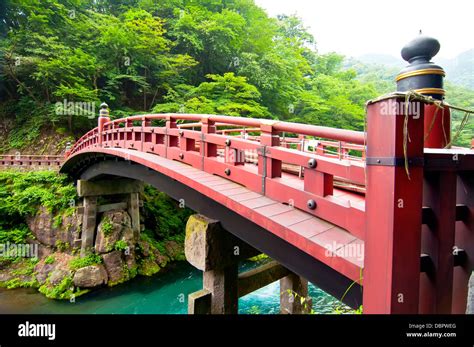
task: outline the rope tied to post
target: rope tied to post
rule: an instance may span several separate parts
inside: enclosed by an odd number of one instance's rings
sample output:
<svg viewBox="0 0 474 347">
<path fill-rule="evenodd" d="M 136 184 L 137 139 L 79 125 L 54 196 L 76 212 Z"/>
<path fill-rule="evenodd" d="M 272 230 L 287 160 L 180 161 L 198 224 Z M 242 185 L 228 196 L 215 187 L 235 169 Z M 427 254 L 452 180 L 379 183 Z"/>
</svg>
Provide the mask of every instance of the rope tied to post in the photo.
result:
<svg viewBox="0 0 474 347">
<path fill-rule="evenodd" d="M 365 118 L 364 127 L 367 128 L 367 109 L 368 105 L 378 102 L 394 98 L 405 98 L 404 110 L 403 143 L 404 160 L 405 170 L 409 180 L 410 178 L 409 165 L 407 153 L 408 149 L 408 143 L 411 141 L 408 130 L 409 110 L 408 106 L 410 101 L 419 101 L 428 104 L 435 105 L 436 109 L 434 115 L 424 139 L 425 140 L 429 137 L 440 109 L 441 111 L 443 134 L 446 145 L 444 148 L 451 148 L 452 144 L 456 141 L 468 123 L 470 115 L 474 114 L 474 111 L 463 107 L 452 105 L 444 101 L 435 99 L 433 97 L 424 95 L 412 90 L 404 92 L 392 92 L 370 100 L 366 102 L 365 109 Z M 465 113 L 458 127 L 450 141 L 448 143 L 446 132 L 444 128 L 444 114 L 445 107 L 449 108 L 453 110 L 460 111 Z M 365 132 L 364 142 L 365 144 L 366 130 Z"/>
</svg>

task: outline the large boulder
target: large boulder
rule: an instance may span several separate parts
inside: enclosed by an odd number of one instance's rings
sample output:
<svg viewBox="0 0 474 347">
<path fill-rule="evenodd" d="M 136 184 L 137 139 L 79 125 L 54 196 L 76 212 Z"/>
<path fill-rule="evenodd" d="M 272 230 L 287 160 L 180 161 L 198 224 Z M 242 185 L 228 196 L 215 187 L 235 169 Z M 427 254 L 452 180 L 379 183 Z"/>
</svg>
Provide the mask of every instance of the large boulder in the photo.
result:
<svg viewBox="0 0 474 347">
<path fill-rule="evenodd" d="M 74 275 L 73 280 L 75 286 L 83 288 L 90 288 L 99 286 L 107 283 L 108 277 L 107 273 L 103 265 L 99 264 L 100 265 L 94 265 L 88 266 L 78 269 Z"/>
<path fill-rule="evenodd" d="M 68 244 L 72 247 L 75 239 L 79 238 L 80 233 L 82 226 L 82 216 L 76 212 L 71 215 L 65 215 L 61 216 L 61 223 L 55 222 L 55 216 L 45 208 L 41 207 L 36 215 L 27 218 L 27 223 L 29 228 L 34 236 L 41 244 L 52 247 L 55 247 L 59 244 Z"/>
<path fill-rule="evenodd" d="M 151 276 L 155 274 L 160 271 L 160 266 L 154 261 L 150 258 L 146 258 L 142 260 L 141 260 L 138 267 L 138 272 L 140 275 L 147 276 Z"/>
<path fill-rule="evenodd" d="M 124 262 L 122 258 L 122 252 L 118 251 L 114 251 L 103 255 L 104 266 L 106 270 L 108 277 L 108 281 L 109 287 L 123 282 L 129 279 L 129 272 L 127 266 Z"/>
<path fill-rule="evenodd" d="M 97 231 L 97 235 L 95 245 L 95 253 L 102 254 L 113 251 L 117 241 L 122 240 L 126 242 L 131 249 L 133 244 L 133 231 L 131 225 L 131 219 L 128 213 L 122 210 L 112 210 L 104 213 L 98 226 Z"/>
</svg>

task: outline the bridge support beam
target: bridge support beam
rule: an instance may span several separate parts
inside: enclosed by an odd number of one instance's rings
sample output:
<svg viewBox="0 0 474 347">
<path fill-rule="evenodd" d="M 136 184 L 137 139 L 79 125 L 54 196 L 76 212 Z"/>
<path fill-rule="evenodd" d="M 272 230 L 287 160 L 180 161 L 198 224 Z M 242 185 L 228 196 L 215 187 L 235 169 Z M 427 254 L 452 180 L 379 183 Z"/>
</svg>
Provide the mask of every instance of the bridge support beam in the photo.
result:
<svg viewBox="0 0 474 347">
<path fill-rule="evenodd" d="M 308 282 L 274 261 L 252 270 L 238 274 L 238 262 L 261 253 L 260 252 L 229 233 L 221 227 L 219 222 L 200 215 L 194 215 L 189 218 L 186 226 L 185 253 L 188 262 L 203 272 L 203 290 L 190 294 L 188 298 L 188 314 L 238 314 L 238 298 L 267 285 L 281 279 L 280 286 L 280 298 L 281 312 L 293 314 L 308 312 L 311 307 L 311 301 L 307 298 L 308 290 Z M 301 297 L 306 298 L 301 304 Z"/>
<path fill-rule="evenodd" d="M 83 257 L 93 248 L 94 239 L 94 235 L 96 227 L 97 209 L 97 196 L 85 196 L 83 199 L 83 207 L 84 207 L 82 228 L 81 239 L 82 239 L 80 256 Z"/>
<path fill-rule="evenodd" d="M 137 192 L 132 192 L 127 195 L 127 211 L 131 218 L 133 233 L 135 241 L 138 241 L 140 236 L 140 212 L 139 208 L 140 206 L 140 202 L 139 193 Z"/>
<path fill-rule="evenodd" d="M 192 294 L 189 299 L 188 313 L 199 312 L 209 312 L 213 314 L 236 314 L 238 310 L 238 261 L 257 255 L 259 252 L 223 229 L 218 221 L 210 219 L 202 215 L 194 215 L 189 218 L 186 226 L 185 249 L 185 254 L 188 261 L 194 266 L 203 272 L 203 289 L 211 294 L 210 309 L 205 309 L 195 306 L 201 303 L 196 300 L 196 295 Z"/>
<path fill-rule="evenodd" d="M 77 180 L 77 190 L 78 196 L 83 198 L 83 221 L 81 241 L 81 257 L 85 256 L 93 248 L 94 244 L 95 232 L 97 224 L 97 214 L 115 208 L 122 208 L 126 207 L 127 211 L 130 216 L 135 240 L 138 241 L 140 232 L 140 214 L 139 210 L 140 204 L 140 192 L 143 191 L 143 183 L 139 181 L 130 179 L 116 179 L 112 180 L 93 181 Z M 112 195 L 123 195 L 125 201 L 121 203 L 114 203 L 101 206 L 97 206 L 97 198 L 100 196 L 110 196 Z"/>
<path fill-rule="evenodd" d="M 238 262 L 218 269 L 203 272 L 203 288 L 211 293 L 211 301 L 210 314 L 238 314 L 238 287 L 237 283 L 238 275 Z"/>
<path fill-rule="evenodd" d="M 308 281 L 297 275 L 297 274 L 292 273 L 280 280 L 280 314 L 300 314 L 311 312 L 312 302 L 308 295 Z M 304 301 L 300 299 L 304 297 Z"/>
<path fill-rule="evenodd" d="M 212 293 L 207 290 L 203 289 L 196 292 L 189 294 L 188 299 L 188 314 L 211 314 L 211 305 Z"/>
</svg>

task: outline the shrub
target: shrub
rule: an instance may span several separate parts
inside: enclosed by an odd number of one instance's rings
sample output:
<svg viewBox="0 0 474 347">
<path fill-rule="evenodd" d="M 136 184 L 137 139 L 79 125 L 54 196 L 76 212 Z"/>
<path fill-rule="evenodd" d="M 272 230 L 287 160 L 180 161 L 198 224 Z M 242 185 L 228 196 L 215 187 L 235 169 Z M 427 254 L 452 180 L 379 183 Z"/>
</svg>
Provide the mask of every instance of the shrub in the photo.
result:
<svg viewBox="0 0 474 347">
<path fill-rule="evenodd" d="M 113 226 L 112 222 L 108 219 L 104 219 L 101 223 L 101 229 L 105 236 L 109 236 L 112 232 L 113 230 Z"/>
<path fill-rule="evenodd" d="M 102 259 L 99 255 L 95 254 L 90 254 L 85 257 L 81 258 L 80 257 L 72 259 L 69 263 L 69 268 L 72 270 L 77 270 L 84 267 L 94 265 L 100 264 L 102 263 Z"/>
<path fill-rule="evenodd" d="M 55 257 L 52 255 L 50 255 L 46 257 L 44 261 L 45 264 L 51 264 L 55 262 Z"/>
<path fill-rule="evenodd" d="M 115 243 L 114 248 L 114 249 L 120 251 L 124 251 L 129 248 L 128 243 L 126 241 L 122 240 L 119 240 Z"/>
<path fill-rule="evenodd" d="M 6 243 L 8 242 L 18 244 L 22 244 L 27 243 L 27 240 L 33 238 L 32 234 L 28 227 L 24 223 L 10 229 L 3 229 L 0 224 L 0 243 Z"/>
<path fill-rule="evenodd" d="M 73 295 L 74 289 L 72 276 L 65 276 L 62 280 L 58 285 L 51 287 L 48 279 L 46 283 L 39 288 L 39 291 L 43 294 L 48 298 L 57 299 L 69 299 Z"/>
<path fill-rule="evenodd" d="M 63 252 L 69 249 L 70 248 L 70 244 L 68 242 L 64 242 L 60 240 L 56 240 L 55 245 L 58 251 Z"/>
</svg>

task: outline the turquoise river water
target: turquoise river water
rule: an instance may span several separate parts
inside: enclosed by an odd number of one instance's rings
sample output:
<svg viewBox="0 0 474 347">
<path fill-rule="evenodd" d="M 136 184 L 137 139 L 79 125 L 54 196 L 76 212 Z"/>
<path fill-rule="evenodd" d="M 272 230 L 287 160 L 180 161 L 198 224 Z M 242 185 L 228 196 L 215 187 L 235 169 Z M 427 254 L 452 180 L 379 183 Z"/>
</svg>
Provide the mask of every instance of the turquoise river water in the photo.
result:
<svg viewBox="0 0 474 347">
<path fill-rule="evenodd" d="M 202 273 L 186 262 L 178 262 L 170 265 L 155 276 L 149 277 L 138 277 L 131 281 L 112 288 L 101 288 L 76 299 L 75 303 L 47 299 L 35 289 L 16 289 L 12 290 L 0 289 L 0 313 L 28 313 L 32 314 L 41 313 L 50 314 L 54 313 L 65 314 L 187 314 L 187 298 L 189 294 L 202 288 Z M 279 283 L 278 281 L 239 299 L 239 314 L 271 314 L 279 312 Z M 313 308 L 316 313 L 331 313 L 335 306 L 339 305 L 338 301 L 315 286 L 310 285 L 309 289 L 310 295 L 313 299 Z M 241 271 L 256 266 L 252 263 L 247 263 L 242 265 Z"/>
</svg>

